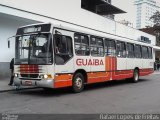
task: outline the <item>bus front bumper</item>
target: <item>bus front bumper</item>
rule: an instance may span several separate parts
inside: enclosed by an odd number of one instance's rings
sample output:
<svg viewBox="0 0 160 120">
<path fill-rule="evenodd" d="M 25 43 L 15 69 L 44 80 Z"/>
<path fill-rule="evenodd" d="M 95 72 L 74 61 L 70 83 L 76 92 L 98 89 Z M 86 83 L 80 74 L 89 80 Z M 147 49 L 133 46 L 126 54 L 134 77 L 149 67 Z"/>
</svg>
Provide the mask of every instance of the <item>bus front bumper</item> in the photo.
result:
<svg viewBox="0 0 160 120">
<path fill-rule="evenodd" d="M 14 78 L 14 85 L 17 86 L 32 86 L 39 87 L 50 88 L 54 88 L 54 80 L 53 79 L 49 79 L 45 80 L 47 79 L 35 80 L 29 80 L 17 78 Z"/>
</svg>

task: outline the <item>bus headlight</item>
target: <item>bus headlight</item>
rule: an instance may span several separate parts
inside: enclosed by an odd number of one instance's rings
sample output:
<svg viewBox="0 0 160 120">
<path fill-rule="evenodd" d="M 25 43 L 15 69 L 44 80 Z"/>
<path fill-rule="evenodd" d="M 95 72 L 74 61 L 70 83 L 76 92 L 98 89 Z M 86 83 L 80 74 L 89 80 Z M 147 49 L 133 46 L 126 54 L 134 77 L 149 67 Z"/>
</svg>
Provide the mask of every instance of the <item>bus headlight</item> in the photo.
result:
<svg viewBox="0 0 160 120">
<path fill-rule="evenodd" d="M 45 74 L 44 77 L 44 79 L 47 79 L 48 77 L 49 76 Z"/>
<path fill-rule="evenodd" d="M 43 75 L 39 75 L 39 78 L 44 79 L 52 78 L 53 77 L 49 74 L 50 75 L 45 74 Z"/>
<path fill-rule="evenodd" d="M 18 77 L 18 74 L 16 73 L 13 75 L 16 77 Z"/>
</svg>

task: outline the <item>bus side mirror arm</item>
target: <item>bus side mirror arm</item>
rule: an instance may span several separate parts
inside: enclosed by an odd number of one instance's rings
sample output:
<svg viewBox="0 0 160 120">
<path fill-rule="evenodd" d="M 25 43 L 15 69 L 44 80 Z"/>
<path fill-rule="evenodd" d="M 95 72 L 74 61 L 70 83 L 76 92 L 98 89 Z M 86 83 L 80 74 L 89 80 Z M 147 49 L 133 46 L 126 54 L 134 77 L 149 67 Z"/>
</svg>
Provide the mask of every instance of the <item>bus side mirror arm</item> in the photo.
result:
<svg viewBox="0 0 160 120">
<path fill-rule="evenodd" d="M 8 38 L 8 48 L 10 48 L 10 40 Z"/>
<path fill-rule="evenodd" d="M 14 36 L 10 37 L 7 39 L 8 43 L 8 48 L 10 48 L 10 39 L 14 37 L 15 37 L 17 36 Z"/>
</svg>

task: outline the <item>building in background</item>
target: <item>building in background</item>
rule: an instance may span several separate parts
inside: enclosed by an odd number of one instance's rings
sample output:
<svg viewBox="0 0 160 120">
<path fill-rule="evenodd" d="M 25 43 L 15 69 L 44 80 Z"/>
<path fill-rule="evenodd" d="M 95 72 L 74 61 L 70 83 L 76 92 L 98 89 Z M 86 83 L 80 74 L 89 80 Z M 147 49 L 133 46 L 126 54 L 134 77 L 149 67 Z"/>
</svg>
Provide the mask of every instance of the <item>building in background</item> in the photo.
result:
<svg viewBox="0 0 160 120">
<path fill-rule="evenodd" d="M 140 29 L 140 30 L 149 34 L 156 36 L 156 46 L 159 46 L 160 48 L 160 26 L 154 27 L 156 26 L 147 28 Z M 156 51 L 155 54 L 156 60 L 160 60 L 160 51 Z M 157 30 L 158 30 L 158 31 L 157 32 Z"/>
<path fill-rule="evenodd" d="M 116 7 L 111 4 L 111 0 L 81 0 L 81 8 L 97 14 L 110 19 L 114 20 L 115 15 L 113 14 L 117 14 L 126 13 L 126 12 Z"/>
<path fill-rule="evenodd" d="M 157 2 L 153 0 L 135 0 L 134 5 L 136 5 L 136 28 L 139 29 L 148 27 L 152 27 L 154 25 L 153 21 L 150 20 L 150 18 L 156 11 L 160 11 L 160 3 Z"/>
</svg>

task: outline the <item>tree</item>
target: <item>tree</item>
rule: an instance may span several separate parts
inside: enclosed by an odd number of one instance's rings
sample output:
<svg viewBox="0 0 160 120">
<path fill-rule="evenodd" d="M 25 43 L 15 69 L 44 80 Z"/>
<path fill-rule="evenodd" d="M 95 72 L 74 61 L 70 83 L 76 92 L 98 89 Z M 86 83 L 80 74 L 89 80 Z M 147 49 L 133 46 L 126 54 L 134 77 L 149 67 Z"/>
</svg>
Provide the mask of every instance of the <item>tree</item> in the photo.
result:
<svg viewBox="0 0 160 120">
<path fill-rule="evenodd" d="M 156 35 L 156 43 L 159 47 L 160 45 L 160 12 L 158 11 L 154 13 L 155 14 L 151 16 L 150 19 L 151 20 L 153 21 L 154 25 L 153 27 L 155 35 Z"/>
<path fill-rule="evenodd" d="M 151 16 L 150 19 L 151 20 L 153 20 L 154 26 L 160 26 L 160 12 L 158 11 L 154 13 L 155 14 Z"/>
</svg>

